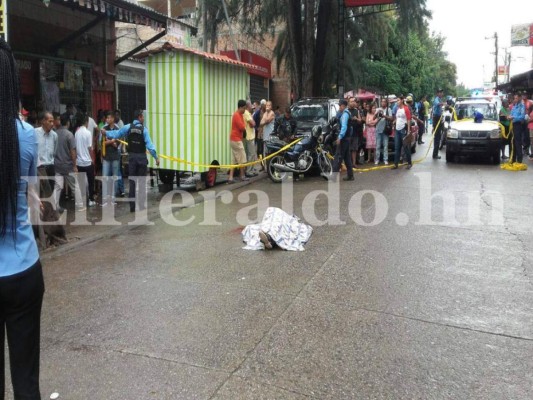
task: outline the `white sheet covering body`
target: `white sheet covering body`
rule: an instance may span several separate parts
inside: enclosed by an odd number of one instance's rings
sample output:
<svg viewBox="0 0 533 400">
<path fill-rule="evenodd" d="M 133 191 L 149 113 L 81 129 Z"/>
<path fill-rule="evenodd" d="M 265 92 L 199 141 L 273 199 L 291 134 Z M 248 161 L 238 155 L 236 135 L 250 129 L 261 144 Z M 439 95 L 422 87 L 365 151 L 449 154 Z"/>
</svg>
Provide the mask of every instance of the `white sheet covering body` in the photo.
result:
<svg viewBox="0 0 533 400">
<path fill-rule="evenodd" d="M 301 222 L 298 217 L 291 215 L 276 207 L 269 207 L 266 211 L 261 223 L 248 225 L 244 229 L 242 233 L 243 242 L 247 244 L 243 249 L 252 250 L 263 250 L 264 246 L 259 237 L 259 231 L 261 230 L 270 236 L 275 243 L 282 249 L 293 251 L 304 251 L 304 245 L 309 239 L 313 230 L 311 226 Z"/>
</svg>

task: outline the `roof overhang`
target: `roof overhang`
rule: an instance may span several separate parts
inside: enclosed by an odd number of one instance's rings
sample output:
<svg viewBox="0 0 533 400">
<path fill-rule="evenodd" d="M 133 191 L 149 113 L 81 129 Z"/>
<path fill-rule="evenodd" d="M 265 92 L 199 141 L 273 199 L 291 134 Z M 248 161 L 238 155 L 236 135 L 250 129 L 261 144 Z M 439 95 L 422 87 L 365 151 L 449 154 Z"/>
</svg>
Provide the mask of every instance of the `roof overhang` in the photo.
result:
<svg viewBox="0 0 533 400">
<path fill-rule="evenodd" d="M 233 66 L 245 68 L 249 70 L 257 70 L 259 73 L 259 69 L 257 66 L 232 59 L 226 56 L 205 52 L 168 42 L 167 42 L 160 47 L 136 54 L 135 58 L 143 59 L 153 55 L 165 52 L 174 52 L 192 54 L 213 62 L 223 63 L 233 65 Z"/>
</svg>

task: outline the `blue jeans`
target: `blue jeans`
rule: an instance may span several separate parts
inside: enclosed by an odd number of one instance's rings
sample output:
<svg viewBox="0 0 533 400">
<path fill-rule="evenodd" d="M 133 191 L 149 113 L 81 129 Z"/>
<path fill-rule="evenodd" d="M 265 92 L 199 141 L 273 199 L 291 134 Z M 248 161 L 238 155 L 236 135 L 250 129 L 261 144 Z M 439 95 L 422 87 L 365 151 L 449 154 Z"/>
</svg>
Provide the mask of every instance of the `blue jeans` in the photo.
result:
<svg viewBox="0 0 533 400">
<path fill-rule="evenodd" d="M 403 140 L 407 134 L 406 128 L 400 130 L 396 130 L 395 135 L 395 165 L 397 166 L 399 163 L 402 147 L 408 164 L 412 164 L 411 159 L 411 146 L 403 146 Z"/>
<path fill-rule="evenodd" d="M 117 186 L 115 193 L 115 196 L 119 196 L 125 193 L 124 185 L 124 181 L 122 175 L 122 171 L 121 162 L 119 159 L 119 164 Z"/>
<path fill-rule="evenodd" d="M 103 160 L 103 164 L 102 175 L 104 179 L 102 187 L 102 203 L 108 201 L 109 194 L 110 192 L 113 199 L 115 194 L 118 189 L 118 183 L 116 179 L 120 174 L 119 170 L 119 166 L 120 160 L 113 160 L 111 161 Z"/>
<path fill-rule="evenodd" d="M 379 161 L 380 160 L 381 150 L 383 147 L 383 161 L 386 162 L 388 161 L 388 148 L 389 136 L 386 134 L 382 132 L 383 133 L 377 133 L 376 136 L 376 153 L 375 160 Z"/>
</svg>

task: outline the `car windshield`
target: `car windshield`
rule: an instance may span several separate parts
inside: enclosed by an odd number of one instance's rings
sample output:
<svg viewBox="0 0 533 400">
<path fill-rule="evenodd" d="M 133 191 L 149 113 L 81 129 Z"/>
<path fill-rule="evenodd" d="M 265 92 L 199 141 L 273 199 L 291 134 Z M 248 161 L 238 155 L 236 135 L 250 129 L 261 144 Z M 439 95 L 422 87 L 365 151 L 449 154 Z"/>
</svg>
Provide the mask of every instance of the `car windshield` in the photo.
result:
<svg viewBox="0 0 533 400">
<path fill-rule="evenodd" d="M 320 119 L 327 120 L 328 114 L 328 107 L 327 103 L 325 104 L 319 103 L 317 104 L 296 104 L 292 109 L 292 114 L 293 118 L 297 121 L 316 121 Z"/>
<path fill-rule="evenodd" d="M 467 118 L 474 118 L 474 114 L 476 111 L 484 115 L 484 119 L 493 120 L 498 120 L 496 109 L 495 105 L 491 103 L 465 103 L 461 104 L 457 104 L 456 109 L 457 117 L 459 120 Z"/>
</svg>

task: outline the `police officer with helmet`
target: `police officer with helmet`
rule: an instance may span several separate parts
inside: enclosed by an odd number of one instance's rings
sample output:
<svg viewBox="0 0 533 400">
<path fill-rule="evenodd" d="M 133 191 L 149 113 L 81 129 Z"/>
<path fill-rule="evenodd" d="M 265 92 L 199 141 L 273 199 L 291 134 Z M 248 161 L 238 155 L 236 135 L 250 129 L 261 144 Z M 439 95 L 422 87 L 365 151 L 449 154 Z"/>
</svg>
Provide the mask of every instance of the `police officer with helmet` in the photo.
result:
<svg viewBox="0 0 533 400">
<path fill-rule="evenodd" d="M 147 129 L 144 125 L 144 116 L 142 110 L 136 110 L 134 113 L 135 120 L 130 124 L 125 125 L 119 130 L 108 131 L 102 130 L 102 133 L 110 139 L 119 139 L 125 137 L 127 145 L 129 168 L 129 184 L 130 212 L 135 212 L 135 201 L 136 183 L 139 183 L 139 210 L 144 210 L 146 207 L 146 190 L 145 192 L 148 161 L 146 154 L 147 149 L 155 160 L 157 167 L 160 164 L 155 147 L 152 142 Z"/>
</svg>

